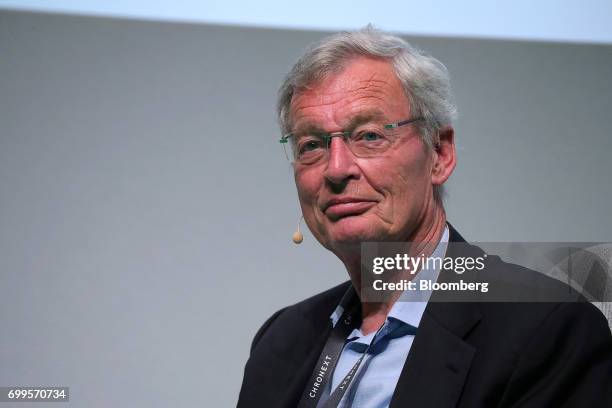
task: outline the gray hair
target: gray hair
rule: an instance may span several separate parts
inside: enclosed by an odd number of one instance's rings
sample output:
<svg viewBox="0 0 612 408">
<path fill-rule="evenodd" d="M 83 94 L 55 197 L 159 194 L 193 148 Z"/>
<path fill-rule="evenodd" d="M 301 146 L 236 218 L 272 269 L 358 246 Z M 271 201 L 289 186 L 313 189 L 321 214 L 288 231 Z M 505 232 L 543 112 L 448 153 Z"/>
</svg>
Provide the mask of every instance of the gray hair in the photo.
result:
<svg viewBox="0 0 612 408">
<path fill-rule="evenodd" d="M 457 114 L 447 69 L 441 62 L 415 48 L 399 37 L 383 33 L 369 25 L 355 32 L 344 32 L 332 35 L 315 44 L 297 61 L 279 89 L 277 111 L 280 126 L 283 134 L 289 133 L 291 129 L 290 105 L 292 98 L 300 89 L 318 83 L 329 75 L 341 71 L 347 62 L 356 57 L 360 56 L 387 59 L 391 62 L 394 70 L 403 87 L 410 104 L 412 116 L 425 118 L 418 126 L 423 141 L 429 148 L 433 148 L 438 130 L 447 125 L 451 125 Z"/>
</svg>

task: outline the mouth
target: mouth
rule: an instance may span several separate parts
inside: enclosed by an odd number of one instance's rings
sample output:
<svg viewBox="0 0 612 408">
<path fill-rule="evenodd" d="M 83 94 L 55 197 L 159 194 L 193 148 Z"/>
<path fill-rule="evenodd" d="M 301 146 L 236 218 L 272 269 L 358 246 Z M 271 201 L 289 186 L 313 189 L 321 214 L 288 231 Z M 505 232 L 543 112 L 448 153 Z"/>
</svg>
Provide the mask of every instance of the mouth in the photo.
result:
<svg viewBox="0 0 612 408">
<path fill-rule="evenodd" d="M 368 210 L 376 204 L 375 201 L 353 198 L 337 198 L 329 201 L 324 207 L 323 211 L 325 215 L 334 221 L 344 217 L 360 215 Z"/>
</svg>

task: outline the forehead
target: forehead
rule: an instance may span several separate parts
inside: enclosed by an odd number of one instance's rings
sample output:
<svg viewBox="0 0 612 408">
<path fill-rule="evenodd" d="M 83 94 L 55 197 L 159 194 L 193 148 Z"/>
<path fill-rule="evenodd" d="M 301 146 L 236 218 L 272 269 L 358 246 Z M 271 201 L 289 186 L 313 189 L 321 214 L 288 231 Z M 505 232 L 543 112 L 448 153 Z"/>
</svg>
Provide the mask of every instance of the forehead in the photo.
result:
<svg viewBox="0 0 612 408">
<path fill-rule="evenodd" d="M 290 117 L 294 127 L 312 125 L 324 127 L 340 127 L 346 125 L 353 117 L 371 113 L 377 116 L 383 116 L 390 120 L 401 120 L 407 118 L 409 114 L 409 104 L 401 83 L 397 77 L 390 62 L 383 60 L 359 57 L 352 60 L 340 71 L 331 75 L 315 85 L 298 90 L 292 99 L 290 107 Z"/>
</svg>

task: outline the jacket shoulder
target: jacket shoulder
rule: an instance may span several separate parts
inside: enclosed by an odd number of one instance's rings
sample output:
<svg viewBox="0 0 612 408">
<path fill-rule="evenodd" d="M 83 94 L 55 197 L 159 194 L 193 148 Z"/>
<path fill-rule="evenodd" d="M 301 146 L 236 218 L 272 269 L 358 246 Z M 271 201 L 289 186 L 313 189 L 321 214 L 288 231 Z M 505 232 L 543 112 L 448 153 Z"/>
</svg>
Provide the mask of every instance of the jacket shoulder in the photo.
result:
<svg viewBox="0 0 612 408">
<path fill-rule="evenodd" d="M 349 280 L 332 288 L 277 311 L 270 317 L 266 321 L 257 332 L 253 340 L 251 347 L 251 353 L 255 350 L 258 344 L 267 337 L 280 333 L 285 336 L 291 333 L 301 332 L 304 328 L 306 323 L 317 333 L 324 329 L 328 324 L 330 316 L 352 283 Z"/>
</svg>

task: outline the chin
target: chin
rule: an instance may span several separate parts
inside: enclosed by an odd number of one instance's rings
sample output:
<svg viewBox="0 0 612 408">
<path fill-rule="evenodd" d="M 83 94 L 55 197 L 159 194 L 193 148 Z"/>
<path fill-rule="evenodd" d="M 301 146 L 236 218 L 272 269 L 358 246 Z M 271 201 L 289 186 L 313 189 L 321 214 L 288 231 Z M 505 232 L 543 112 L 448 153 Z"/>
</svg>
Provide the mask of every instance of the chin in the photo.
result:
<svg viewBox="0 0 612 408">
<path fill-rule="evenodd" d="M 380 241 L 384 235 L 379 226 L 372 225 L 371 220 L 368 220 L 363 217 L 356 216 L 354 217 L 346 217 L 339 220 L 328 226 L 328 229 L 330 241 L 340 244 L 352 244 L 364 242 Z"/>
</svg>

